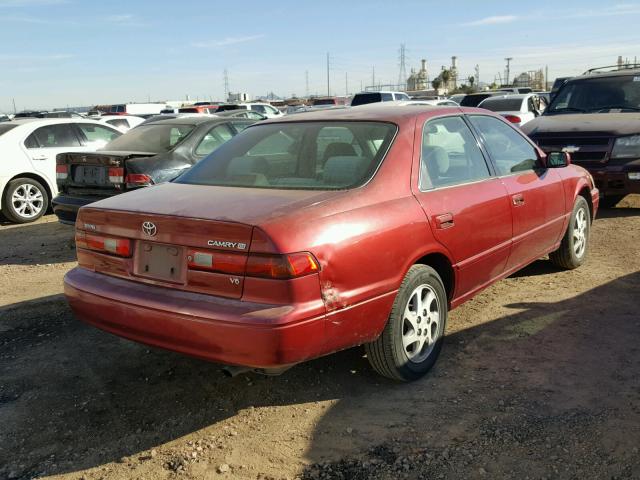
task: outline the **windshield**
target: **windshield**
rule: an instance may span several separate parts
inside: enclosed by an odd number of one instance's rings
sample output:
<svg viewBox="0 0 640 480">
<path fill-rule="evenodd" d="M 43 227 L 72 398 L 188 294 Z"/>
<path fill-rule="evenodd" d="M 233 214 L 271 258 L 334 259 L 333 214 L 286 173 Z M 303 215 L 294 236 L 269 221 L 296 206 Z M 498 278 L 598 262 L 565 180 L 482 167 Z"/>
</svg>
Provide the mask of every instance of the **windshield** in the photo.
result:
<svg viewBox="0 0 640 480">
<path fill-rule="evenodd" d="M 305 189 L 332 190 L 353 188 L 363 184 L 372 177 L 382 160 L 396 132 L 395 124 L 377 122 L 289 122 L 278 124 L 263 124 L 249 128 L 229 141 L 177 179 L 178 183 L 282 189 Z"/>
<path fill-rule="evenodd" d="M 640 111 L 640 76 L 625 75 L 623 76 L 611 76 L 570 81 L 561 88 L 547 110 L 547 114 L 584 112 L 588 113 L 605 112 L 612 110 L 627 111 Z"/>
<path fill-rule="evenodd" d="M 362 105 L 372 103 L 381 102 L 381 93 L 364 93 L 362 94 L 356 94 L 353 99 L 351 105 L 354 106 Z"/>
<path fill-rule="evenodd" d="M 108 143 L 102 150 L 113 151 L 128 151 L 162 153 L 169 151 L 185 139 L 194 128 L 194 125 L 177 125 L 165 124 L 164 122 L 160 124 L 154 124 L 142 125 L 130 130 L 125 134 Z"/>
<path fill-rule="evenodd" d="M 512 99 L 496 99 L 490 98 L 482 102 L 479 106 L 481 108 L 496 112 L 517 111 L 521 111 L 522 102 L 522 98 Z"/>
</svg>

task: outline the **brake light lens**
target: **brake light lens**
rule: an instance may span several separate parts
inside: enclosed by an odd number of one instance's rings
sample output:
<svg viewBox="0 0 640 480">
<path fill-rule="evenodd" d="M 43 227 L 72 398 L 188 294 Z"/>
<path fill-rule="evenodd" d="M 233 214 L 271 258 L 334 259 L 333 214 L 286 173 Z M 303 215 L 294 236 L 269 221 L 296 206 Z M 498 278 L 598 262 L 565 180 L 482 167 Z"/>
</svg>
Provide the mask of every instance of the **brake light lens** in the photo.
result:
<svg viewBox="0 0 640 480">
<path fill-rule="evenodd" d="M 68 175 L 68 165 L 64 164 L 57 164 L 56 167 L 56 179 L 59 180 L 63 180 L 67 179 Z"/>
<path fill-rule="evenodd" d="M 94 234 L 90 234 L 83 231 L 76 231 L 75 239 L 77 248 L 82 248 L 103 253 L 111 254 L 123 257 L 130 257 L 132 252 L 131 244 L 131 240 L 120 238 L 110 237 Z"/>
<path fill-rule="evenodd" d="M 508 120 L 509 122 L 519 124 L 517 123 L 521 123 L 522 119 L 518 116 L 514 115 L 504 115 L 504 118 Z"/>
<path fill-rule="evenodd" d="M 245 255 L 235 254 L 223 252 L 215 252 L 203 250 L 188 250 L 187 257 L 188 269 L 195 270 L 208 271 L 238 275 L 243 275 L 244 273 L 246 259 Z"/>
<path fill-rule="evenodd" d="M 126 182 L 128 188 L 151 185 L 153 182 L 150 176 L 143 174 L 130 173 L 126 175 Z"/>
<path fill-rule="evenodd" d="M 313 255 L 308 252 L 300 252 L 286 255 L 264 255 L 254 254 L 249 256 L 247 260 L 246 271 L 246 276 L 279 279 L 287 279 L 299 277 L 314 273 L 320 270 L 319 264 Z"/>
<path fill-rule="evenodd" d="M 124 180 L 124 168 L 120 167 L 109 167 L 108 172 L 109 182 L 121 184 Z"/>
</svg>

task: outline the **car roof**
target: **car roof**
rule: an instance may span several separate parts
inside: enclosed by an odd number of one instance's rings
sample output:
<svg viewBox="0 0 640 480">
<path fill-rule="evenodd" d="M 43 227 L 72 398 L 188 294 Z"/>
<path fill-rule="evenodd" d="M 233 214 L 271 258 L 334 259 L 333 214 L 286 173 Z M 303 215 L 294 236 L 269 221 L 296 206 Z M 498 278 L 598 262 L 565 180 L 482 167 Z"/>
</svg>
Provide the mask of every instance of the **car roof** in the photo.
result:
<svg viewBox="0 0 640 480">
<path fill-rule="evenodd" d="M 487 102 L 506 99 L 511 99 L 515 100 L 519 99 L 522 100 L 529 97 L 533 96 L 537 94 L 536 92 L 532 92 L 528 93 L 517 94 L 501 95 L 496 95 L 486 98 L 488 99 L 483 100 Z"/>
<path fill-rule="evenodd" d="M 228 122 L 230 119 L 227 117 L 221 117 L 202 115 L 204 116 L 181 117 L 165 119 L 160 119 L 145 123 L 144 126 L 157 124 L 170 125 L 198 125 L 209 122 L 213 123 L 220 122 Z M 243 120 L 242 118 L 237 120 Z"/>
<path fill-rule="evenodd" d="M 13 120 L 7 123 L 22 125 L 36 123 L 43 126 L 48 125 L 62 124 L 69 123 L 82 123 L 99 124 L 103 124 L 96 120 L 80 118 L 43 118 L 45 119 L 30 117 L 28 118 L 21 118 Z"/>
<path fill-rule="evenodd" d="M 364 91 L 356 93 L 355 95 L 368 94 L 373 94 L 392 93 L 403 94 L 407 95 L 407 93 L 405 92 L 398 91 L 384 90 L 380 90 L 378 91 Z"/>
<path fill-rule="evenodd" d="M 468 111 L 459 107 L 447 106 L 441 106 L 419 105 L 412 106 L 404 105 L 399 106 L 395 105 L 385 105 L 378 103 L 365 108 L 360 106 L 350 108 L 313 110 L 299 114 L 261 121 L 259 124 L 310 121 L 373 121 L 399 123 L 407 119 L 412 118 L 423 113 L 450 113 L 453 111 Z M 470 110 L 476 111 L 476 109 L 467 109 Z"/>
<path fill-rule="evenodd" d="M 582 75 L 567 78 L 566 82 L 580 81 L 595 78 L 602 78 L 624 76 L 640 76 L 640 69 L 622 69 L 614 71 L 593 73 L 586 73 Z"/>
</svg>

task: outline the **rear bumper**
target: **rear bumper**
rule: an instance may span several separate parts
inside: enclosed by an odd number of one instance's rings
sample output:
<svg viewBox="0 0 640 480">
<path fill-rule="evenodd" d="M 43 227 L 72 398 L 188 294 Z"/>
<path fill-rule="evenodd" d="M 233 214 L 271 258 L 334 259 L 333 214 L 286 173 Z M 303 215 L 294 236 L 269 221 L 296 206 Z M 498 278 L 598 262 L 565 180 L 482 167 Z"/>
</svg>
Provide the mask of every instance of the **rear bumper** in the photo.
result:
<svg viewBox="0 0 640 480">
<path fill-rule="evenodd" d="M 629 174 L 636 175 L 640 175 L 640 165 L 627 165 L 623 166 L 591 167 L 587 168 L 593 177 L 597 187 L 603 196 L 612 195 L 624 195 L 636 193 L 640 193 L 640 179 L 633 179 L 629 178 Z"/>
<path fill-rule="evenodd" d="M 67 273 L 64 280 L 64 292 L 74 313 L 82 321 L 119 336 L 214 362 L 260 368 L 271 368 L 293 364 L 319 356 L 323 353 L 325 333 L 325 316 L 310 318 L 295 318 L 290 314 L 296 310 L 292 306 L 272 305 L 247 302 L 147 285 L 107 276 L 78 267 Z"/>
<path fill-rule="evenodd" d="M 60 194 L 53 199 L 52 203 L 54 212 L 60 222 L 64 224 L 74 225 L 75 223 L 78 211 L 81 207 L 105 198 L 106 197 L 92 196 L 85 197 L 64 195 Z"/>
</svg>

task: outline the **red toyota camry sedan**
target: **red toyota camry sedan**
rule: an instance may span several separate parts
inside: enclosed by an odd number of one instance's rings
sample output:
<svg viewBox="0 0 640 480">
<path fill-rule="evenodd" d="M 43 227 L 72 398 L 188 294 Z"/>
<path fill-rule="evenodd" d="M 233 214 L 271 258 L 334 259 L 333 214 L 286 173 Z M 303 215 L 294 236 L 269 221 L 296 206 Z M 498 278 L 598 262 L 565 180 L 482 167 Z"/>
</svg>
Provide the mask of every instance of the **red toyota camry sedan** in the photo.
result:
<svg viewBox="0 0 640 480">
<path fill-rule="evenodd" d="M 296 363 L 362 344 L 374 369 L 384 376 L 405 381 L 418 379 L 432 367 L 441 349 L 448 312 L 496 281 L 548 254 L 552 263 L 564 268 L 576 268 L 586 260 L 591 222 L 598 207 L 599 195 L 588 172 L 571 164 L 567 153 L 544 154 L 529 139 L 498 116 L 482 109 L 383 105 L 294 115 L 251 126 L 172 182 L 109 198 L 81 208 L 76 224 L 78 266 L 65 276 L 65 293 L 77 318 L 117 335 L 226 365 L 278 372 Z"/>
</svg>

